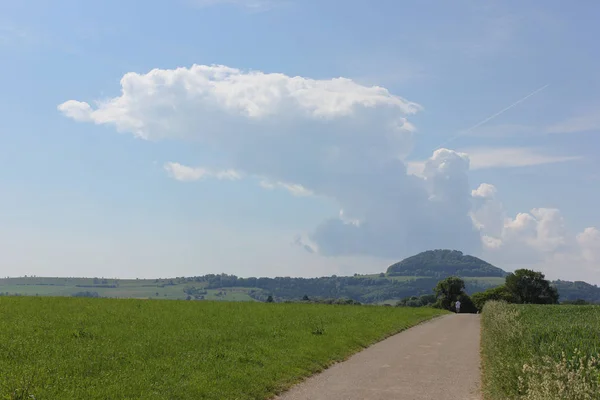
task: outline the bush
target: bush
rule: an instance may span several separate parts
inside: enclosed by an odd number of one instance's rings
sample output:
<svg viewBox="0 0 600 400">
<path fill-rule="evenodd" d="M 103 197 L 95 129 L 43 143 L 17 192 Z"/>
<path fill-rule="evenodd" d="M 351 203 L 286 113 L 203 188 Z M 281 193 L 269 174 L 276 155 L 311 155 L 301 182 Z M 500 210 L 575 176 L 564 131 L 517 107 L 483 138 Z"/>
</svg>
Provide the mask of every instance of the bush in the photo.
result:
<svg viewBox="0 0 600 400">
<path fill-rule="evenodd" d="M 514 302 L 512 295 L 508 291 L 504 285 L 498 287 L 489 289 L 485 291 L 476 293 L 472 295 L 472 300 L 476 308 L 481 311 L 487 301 L 503 301 L 511 303 Z"/>
</svg>

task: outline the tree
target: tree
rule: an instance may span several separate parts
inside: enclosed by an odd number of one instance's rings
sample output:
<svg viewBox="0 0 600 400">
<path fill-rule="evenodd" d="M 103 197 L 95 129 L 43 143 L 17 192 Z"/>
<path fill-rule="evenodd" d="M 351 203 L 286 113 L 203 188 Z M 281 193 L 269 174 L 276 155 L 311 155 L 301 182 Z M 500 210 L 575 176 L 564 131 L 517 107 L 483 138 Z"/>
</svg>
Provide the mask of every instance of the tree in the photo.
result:
<svg viewBox="0 0 600 400">
<path fill-rule="evenodd" d="M 305 294 L 302 299 L 302 301 L 310 301 L 310 297 L 309 299 L 308 295 Z"/>
<path fill-rule="evenodd" d="M 551 285 L 549 281 L 545 279 L 544 273 L 526 269 L 519 269 L 507 276 L 505 286 L 507 290 L 513 298 L 514 302 L 522 304 L 557 304 L 559 297 L 557 289 Z"/>
<path fill-rule="evenodd" d="M 477 308 L 470 297 L 465 293 L 461 294 L 458 298 L 459 299 L 461 303 L 460 310 L 461 313 L 477 313 L 478 309 Z"/>
<path fill-rule="evenodd" d="M 272 295 L 269 295 L 266 301 L 268 303 L 273 303 L 274 301 L 274 300 Z"/>
<path fill-rule="evenodd" d="M 438 282 L 434 290 L 437 299 L 436 306 L 448 310 L 452 310 L 456 301 L 460 296 L 464 294 L 465 284 L 463 280 L 457 277 L 450 277 Z"/>
<path fill-rule="evenodd" d="M 497 301 L 504 301 L 510 303 L 514 302 L 512 294 L 510 293 L 504 285 L 488 289 L 482 292 L 479 292 L 472 295 L 472 300 L 476 308 L 481 311 L 485 303 L 492 300 Z"/>
</svg>

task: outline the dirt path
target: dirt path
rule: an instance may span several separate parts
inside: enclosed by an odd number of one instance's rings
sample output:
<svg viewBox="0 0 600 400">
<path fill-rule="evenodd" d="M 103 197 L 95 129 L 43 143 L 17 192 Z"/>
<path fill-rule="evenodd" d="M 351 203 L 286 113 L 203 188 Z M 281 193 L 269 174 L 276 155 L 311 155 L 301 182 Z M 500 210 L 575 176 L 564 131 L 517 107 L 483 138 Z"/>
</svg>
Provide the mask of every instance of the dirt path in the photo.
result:
<svg viewBox="0 0 600 400">
<path fill-rule="evenodd" d="M 480 328 L 479 315 L 460 314 L 445 316 L 404 331 L 369 348 L 309 379 L 277 398 L 281 400 L 420 400 L 479 400 L 480 373 L 479 368 L 479 348 Z"/>
</svg>

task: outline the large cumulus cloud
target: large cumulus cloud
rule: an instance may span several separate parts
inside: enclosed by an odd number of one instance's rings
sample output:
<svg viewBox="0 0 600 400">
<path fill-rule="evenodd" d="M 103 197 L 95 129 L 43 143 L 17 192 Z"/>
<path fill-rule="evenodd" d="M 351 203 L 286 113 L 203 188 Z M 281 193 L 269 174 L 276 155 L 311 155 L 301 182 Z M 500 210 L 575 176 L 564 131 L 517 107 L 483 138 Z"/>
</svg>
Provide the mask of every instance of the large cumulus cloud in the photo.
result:
<svg viewBox="0 0 600 400">
<path fill-rule="evenodd" d="M 184 166 L 171 159 L 164 167 L 173 178 L 185 181 L 210 178 L 225 179 L 258 178 L 264 188 L 283 188 L 297 195 L 318 195 L 334 201 L 343 211 L 318 225 L 308 238 L 310 249 L 330 256 L 359 254 L 396 258 L 430 248 L 454 248 L 477 254 L 482 251 L 502 258 L 511 252 L 522 260 L 539 260 L 548 253 L 565 253 L 579 248 L 589 260 L 596 256 L 597 230 L 587 230 L 579 235 L 568 236 L 559 211 L 540 208 L 511 219 L 506 217 L 492 185 L 483 185 L 471 193 L 468 179 L 469 159 L 466 154 L 440 148 L 425 162 L 419 175 L 408 174 L 403 159 L 411 152 L 415 127 L 406 119 L 423 109 L 420 105 L 392 94 L 384 88 L 363 86 L 344 78 L 318 80 L 275 73 L 249 72 L 223 66 L 194 65 L 190 68 L 156 69 L 144 74 L 128 73 L 121 78 L 121 95 L 91 103 L 71 99 L 57 106 L 63 114 L 77 121 L 113 125 L 117 130 L 147 140 L 177 139 L 190 141 L 220 155 L 227 170 L 220 170 L 199 160 L 196 166 Z"/>
<path fill-rule="evenodd" d="M 471 211 L 471 218 L 481 234 L 484 256 L 490 260 L 509 269 L 525 267 L 541 269 L 554 279 L 569 276 L 573 279 L 586 279 L 598 282 L 597 275 L 600 271 L 600 233 L 595 227 L 589 227 L 575 234 L 570 231 L 564 218 L 557 208 L 535 208 L 527 212 L 518 213 L 514 217 L 507 215 L 499 198 L 497 189 L 491 184 L 481 184 L 477 189 L 472 191 L 473 207 Z"/>
<path fill-rule="evenodd" d="M 343 209 L 346 219 L 336 217 L 326 221 L 316 228 L 311 238 L 323 255 L 366 254 L 389 257 L 399 257 L 431 246 L 459 248 L 476 252 L 479 239 L 468 218 L 469 192 L 467 179 L 468 159 L 463 155 L 447 150 L 440 150 L 426 163 L 423 179 L 407 174 L 402 158 L 411 151 L 414 128 L 406 118 L 422 109 L 420 105 L 391 94 L 385 88 L 363 86 L 344 78 L 321 80 L 258 72 L 246 72 L 223 66 L 195 65 L 189 69 L 153 70 L 146 74 L 128 73 L 121 80 L 121 96 L 100 101 L 94 105 L 70 99 L 58 107 L 65 115 L 79 121 L 114 125 L 118 131 L 127 132 L 144 139 L 155 140 L 170 138 L 194 140 L 224 156 L 229 167 L 237 175 L 258 176 L 265 182 L 285 182 L 279 186 L 288 188 L 301 187 L 307 191 L 334 200 Z M 209 165 L 192 168 L 175 163 L 165 165 L 171 175 L 181 180 L 218 176 Z M 359 223 L 347 223 L 348 218 Z"/>
</svg>

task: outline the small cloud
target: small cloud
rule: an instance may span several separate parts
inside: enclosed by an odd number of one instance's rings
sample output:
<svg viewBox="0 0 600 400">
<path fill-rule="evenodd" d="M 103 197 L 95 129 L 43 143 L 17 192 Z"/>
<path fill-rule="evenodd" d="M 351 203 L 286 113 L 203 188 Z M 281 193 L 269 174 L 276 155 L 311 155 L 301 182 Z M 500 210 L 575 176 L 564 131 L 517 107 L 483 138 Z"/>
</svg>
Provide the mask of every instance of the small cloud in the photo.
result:
<svg viewBox="0 0 600 400">
<path fill-rule="evenodd" d="M 472 197 L 486 199 L 492 199 L 496 196 L 497 190 L 495 186 L 490 184 L 484 183 L 482 183 L 476 190 L 472 190 Z"/>
<path fill-rule="evenodd" d="M 75 120 L 79 122 L 87 122 L 92 120 L 92 110 L 91 106 L 87 103 L 74 100 L 69 100 L 61 104 L 56 108 L 66 116 Z"/>
<path fill-rule="evenodd" d="M 293 195 L 301 197 L 311 196 L 315 193 L 299 184 L 293 184 L 282 182 L 277 182 L 273 183 L 264 179 L 259 182 L 260 186 L 268 190 L 272 190 L 278 187 L 286 190 Z"/>
<path fill-rule="evenodd" d="M 242 176 L 239 172 L 231 169 L 227 170 L 219 171 L 212 174 L 218 179 L 223 180 L 239 180 L 243 177 Z"/>
<path fill-rule="evenodd" d="M 213 172 L 205 168 L 197 167 L 190 167 L 174 162 L 168 162 L 164 164 L 164 169 L 166 170 L 170 177 L 179 181 L 184 181 L 186 182 L 200 180 L 206 178 L 215 178 L 221 180 L 238 180 L 242 177 L 240 173 L 234 170 L 226 170 Z"/>
<path fill-rule="evenodd" d="M 176 180 L 184 182 L 188 182 L 200 180 L 207 178 L 212 178 L 220 180 L 228 180 L 232 181 L 241 179 L 244 177 L 242 173 L 233 169 L 221 170 L 216 171 L 202 167 L 192 167 L 173 162 L 166 162 L 163 167 L 170 177 Z M 259 182 L 260 186 L 266 189 L 271 190 L 278 188 L 284 189 L 293 195 L 301 197 L 312 196 L 313 192 L 301 185 L 297 184 L 282 182 L 271 182 L 263 178 Z"/>
</svg>

